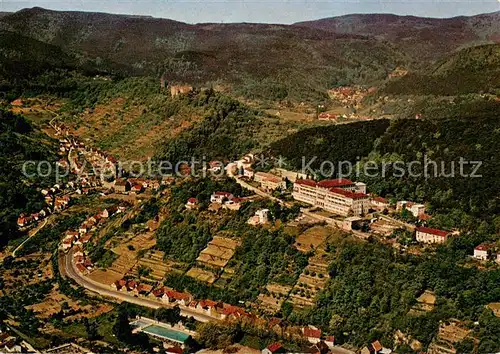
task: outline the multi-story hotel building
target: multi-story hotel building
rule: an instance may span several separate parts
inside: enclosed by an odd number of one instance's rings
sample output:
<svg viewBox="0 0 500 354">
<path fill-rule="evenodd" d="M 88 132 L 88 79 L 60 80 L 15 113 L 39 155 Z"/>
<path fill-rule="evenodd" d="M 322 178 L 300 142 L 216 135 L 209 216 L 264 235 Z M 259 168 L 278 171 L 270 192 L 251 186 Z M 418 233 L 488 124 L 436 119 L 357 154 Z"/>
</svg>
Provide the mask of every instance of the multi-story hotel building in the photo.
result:
<svg viewBox="0 0 500 354">
<path fill-rule="evenodd" d="M 363 184 L 358 185 L 350 180 L 344 179 L 324 180 L 316 183 L 314 180 L 302 179 L 304 180 L 297 180 L 294 184 L 293 196 L 295 200 L 301 201 L 323 209 L 329 212 L 344 216 L 353 215 L 361 215 L 369 211 L 370 204 L 370 200 L 369 196 L 359 190 L 365 191 L 366 186 Z"/>
</svg>

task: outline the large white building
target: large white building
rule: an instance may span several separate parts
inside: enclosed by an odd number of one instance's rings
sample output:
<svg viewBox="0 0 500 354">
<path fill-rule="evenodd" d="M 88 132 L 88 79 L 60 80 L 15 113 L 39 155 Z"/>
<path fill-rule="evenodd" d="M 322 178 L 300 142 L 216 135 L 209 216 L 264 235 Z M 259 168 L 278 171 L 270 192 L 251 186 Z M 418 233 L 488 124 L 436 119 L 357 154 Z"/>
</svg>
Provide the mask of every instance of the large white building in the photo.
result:
<svg viewBox="0 0 500 354">
<path fill-rule="evenodd" d="M 424 243 L 444 243 L 450 234 L 448 231 L 436 229 L 425 227 L 416 227 L 416 241 Z"/>
<path fill-rule="evenodd" d="M 342 179 L 324 180 L 316 183 L 316 181 L 305 179 L 303 180 L 297 180 L 294 184 L 293 196 L 295 200 L 301 201 L 323 209 L 329 212 L 344 216 L 353 215 L 361 215 L 368 212 L 370 205 L 370 200 L 369 196 L 359 190 L 366 191 L 366 185 L 362 184 L 358 185 L 350 180 Z"/>
</svg>

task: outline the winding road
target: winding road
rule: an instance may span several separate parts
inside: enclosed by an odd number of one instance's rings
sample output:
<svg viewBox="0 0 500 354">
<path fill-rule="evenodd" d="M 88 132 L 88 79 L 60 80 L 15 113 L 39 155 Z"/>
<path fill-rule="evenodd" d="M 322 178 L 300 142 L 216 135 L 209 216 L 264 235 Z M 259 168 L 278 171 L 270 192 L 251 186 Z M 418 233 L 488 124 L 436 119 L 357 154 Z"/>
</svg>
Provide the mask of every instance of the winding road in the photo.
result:
<svg viewBox="0 0 500 354">
<path fill-rule="evenodd" d="M 116 300 L 123 301 L 150 308 L 157 309 L 163 307 L 172 308 L 173 306 L 154 299 L 149 299 L 145 297 L 138 297 L 112 289 L 109 285 L 100 283 L 86 277 L 77 270 L 73 262 L 73 248 L 67 253 L 59 258 L 59 264 L 60 270 L 64 270 L 63 274 L 77 282 L 78 284 L 86 289 L 106 297 L 110 297 Z M 181 311 L 181 315 L 194 318 L 198 321 L 205 322 L 217 320 L 217 318 L 194 311 L 184 306 L 180 306 Z"/>
</svg>

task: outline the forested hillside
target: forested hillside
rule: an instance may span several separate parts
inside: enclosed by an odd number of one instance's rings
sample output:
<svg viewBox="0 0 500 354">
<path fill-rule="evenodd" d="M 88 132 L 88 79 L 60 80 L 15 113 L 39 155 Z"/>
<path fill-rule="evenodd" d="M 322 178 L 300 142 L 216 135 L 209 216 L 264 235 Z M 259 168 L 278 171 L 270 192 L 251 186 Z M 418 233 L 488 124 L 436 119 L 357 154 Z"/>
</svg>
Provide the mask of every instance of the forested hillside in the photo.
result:
<svg viewBox="0 0 500 354">
<path fill-rule="evenodd" d="M 51 161 L 55 159 L 53 142 L 47 140 L 33 129 L 29 122 L 22 117 L 0 109 L 0 188 L 2 192 L 0 196 L 0 247 L 4 246 L 9 240 L 17 236 L 17 216 L 24 211 L 38 211 L 43 206 L 41 194 L 37 190 L 36 186 L 29 182 L 41 182 L 40 178 L 36 177 L 30 181 L 22 173 L 22 166 L 25 161 L 39 161 L 44 160 Z M 35 171 L 27 169 L 31 173 Z"/>
<path fill-rule="evenodd" d="M 285 157 L 288 167 L 299 170 L 303 168 L 303 157 L 307 163 L 311 161 L 310 167 L 314 170 L 318 170 L 323 161 L 330 161 L 336 166 L 339 161 L 349 161 L 354 164 L 358 160 L 364 156 L 368 155 L 373 149 L 375 140 L 384 134 L 389 125 L 389 120 L 380 120 L 322 127 L 307 128 L 284 138 L 271 144 L 268 153 L 272 156 L 278 157 L 281 156 Z"/>
<path fill-rule="evenodd" d="M 483 46 L 464 49 L 440 61 L 434 66 L 422 73 L 412 73 L 402 78 L 390 81 L 383 90 L 383 93 L 397 95 L 445 95 L 449 96 L 483 92 L 497 92 L 500 88 L 500 44 L 492 44 Z"/>
<path fill-rule="evenodd" d="M 481 218 L 495 217 L 500 211 L 498 197 L 500 190 L 496 179 L 500 172 L 500 165 L 496 157 L 500 152 L 500 121 L 495 111 L 480 115 L 457 116 L 451 119 L 423 120 L 402 119 L 393 121 L 390 126 L 385 120 L 344 125 L 305 129 L 272 144 L 269 152 L 274 156 L 283 155 L 294 169 L 301 170 L 303 156 L 306 162 L 318 157 L 310 166 L 317 171 L 323 161 L 332 161 L 336 168 L 338 160 L 355 162 L 362 158 L 362 166 L 368 161 L 376 162 L 380 168 L 379 173 L 372 177 L 363 174 L 356 176 L 354 170 L 352 177 L 368 184 L 370 192 L 403 200 L 425 201 L 429 203 L 432 211 L 442 213 L 469 214 Z M 421 176 L 411 177 L 407 168 L 405 176 L 400 176 L 393 164 L 396 160 L 406 164 L 415 161 L 419 164 L 411 168 Z M 468 162 L 482 162 L 477 172 L 482 177 L 474 178 L 461 176 L 459 163 L 461 158 L 468 163 L 463 166 L 463 175 L 470 175 L 476 165 Z M 423 167 L 425 161 L 436 161 L 428 166 L 429 177 L 425 178 Z M 449 226 L 461 224 L 461 220 L 449 220 Z M 386 163 L 384 176 L 381 166 Z M 454 177 L 446 177 L 451 175 L 453 169 Z"/>
</svg>

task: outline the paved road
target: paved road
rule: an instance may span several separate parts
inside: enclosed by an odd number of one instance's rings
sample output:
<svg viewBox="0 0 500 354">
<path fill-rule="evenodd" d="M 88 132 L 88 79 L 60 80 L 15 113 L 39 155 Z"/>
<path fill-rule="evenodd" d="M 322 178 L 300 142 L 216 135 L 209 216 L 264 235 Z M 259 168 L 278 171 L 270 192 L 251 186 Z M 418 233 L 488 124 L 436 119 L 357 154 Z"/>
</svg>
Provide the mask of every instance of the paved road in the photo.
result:
<svg viewBox="0 0 500 354">
<path fill-rule="evenodd" d="M 109 285 L 102 284 L 92 280 L 84 276 L 76 269 L 72 259 L 73 250 L 70 250 L 67 254 L 62 257 L 59 268 L 64 270 L 65 275 L 75 280 L 78 284 L 86 289 L 106 297 L 110 297 L 117 300 L 129 302 L 138 305 L 155 309 L 162 307 L 174 307 L 171 305 L 165 304 L 153 299 L 149 299 L 144 297 L 137 297 L 111 289 Z M 182 315 L 190 317 L 191 316 L 201 322 L 206 322 L 218 319 L 207 315 L 201 314 L 186 307 L 180 306 Z"/>
<path fill-rule="evenodd" d="M 12 255 L 12 257 L 16 258 L 16 252 L 20 250 L 24 245 L 27 242 L 33 237 L 47 224 L 48 220 L 48 218 L 46 218 L 41 225 L 40 225 L 35 229 L 31 231 L 34 231 L 30 234 L 28 236 L 17 248 L 13 250 Z"/>
</svg>

